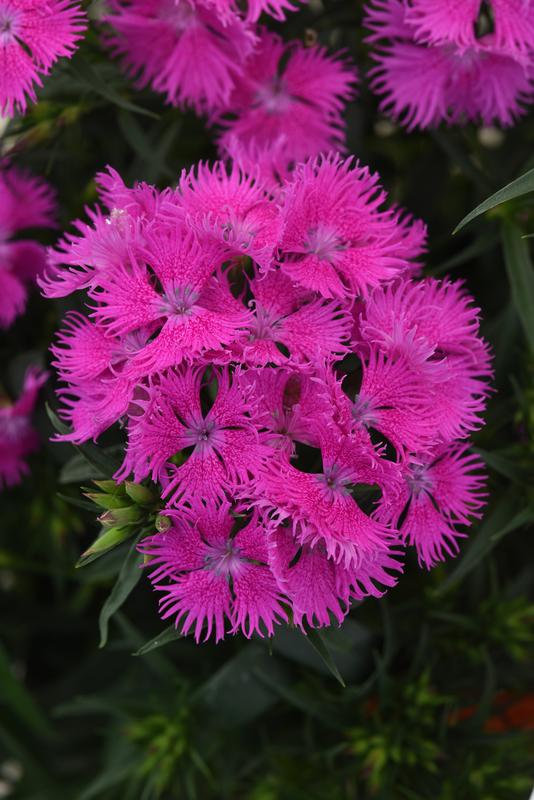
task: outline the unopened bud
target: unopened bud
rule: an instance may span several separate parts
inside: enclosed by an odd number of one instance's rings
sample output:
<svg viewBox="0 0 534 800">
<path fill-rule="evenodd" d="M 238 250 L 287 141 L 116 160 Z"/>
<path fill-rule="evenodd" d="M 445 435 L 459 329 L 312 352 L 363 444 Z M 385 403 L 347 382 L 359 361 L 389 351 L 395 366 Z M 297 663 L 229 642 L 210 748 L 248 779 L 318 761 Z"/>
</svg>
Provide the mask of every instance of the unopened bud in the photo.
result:
<svg viewBox="0 0 534 800">
<path fill-rule="evenodd" d="M 161 515 L 156 518 L 155 527 L 158 532 L 163 532 L 167 530 L 172 526 L 172 522 L 170 518 L 164 515 Z"/>
<path fill-rule="evenodd" d="M 128 497 L 135 503 L 141 505 L 148 505 L 154 503 L 157 499 L 156 493 L 147 487 L 128 481 L 125 484 L 125 490 Z"/>
<path fill-rule="evenodd" d="M 120 526 L 132 524 L 139 521 L 141 517 L 139 510 L 136 506 L 127 506 L 108 510 L 97 519 L 106 527 L 118 525 Z"/>
</svg>

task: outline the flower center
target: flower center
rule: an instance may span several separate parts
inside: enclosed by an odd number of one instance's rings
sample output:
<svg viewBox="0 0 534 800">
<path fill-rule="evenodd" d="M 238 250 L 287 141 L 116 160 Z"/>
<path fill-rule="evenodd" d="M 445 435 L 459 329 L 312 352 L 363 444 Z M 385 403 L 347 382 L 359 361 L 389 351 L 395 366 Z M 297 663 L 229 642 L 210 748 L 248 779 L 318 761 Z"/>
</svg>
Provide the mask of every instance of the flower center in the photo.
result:
<svg viewBox="0 0 534 800">
<path fill-rule="evenodd" d="M 189 446 L 193 446 L 196 453 L 202 456 L 223 443 L 224 432 L 218 428 L 213 420 L 200 418 L 199 420 L 192 423 L 184 434 Z"/>
<path fill-rule="evenodd" d="M 256 232 L 250 225 L 245 218 L 241 218 L 228 208 L 223 208 L 226 217 L 224 221 L 221 225 L 221 234 L 224 242 L 233 246 L 242 251 L 248 250 L 252 244 Z"/>
<path fill-rule="evenodd" d="M 256 93 L 256 99 L 259 105 L 261 105 L 267 113 L 274 114 L 286 111 L 291 105 L 291 97 L 287 89 L 285 82 L 281 77 L 275 77 L 269 82 L 259 87 Z"/>
<path fill-rule="evenodd" d="M 0 44 L 5 45 L 15 40 L 20 28 L 20 16 L 14 8 L 8 8 L 0 9 Z"/>
<path fill-rule="evenodd" d="M 253 327 L 250 337 L 251 340 L 262 339 L 272 339 L 274 335 L 274 332 L 277 320 L 271 313 L 261 306 L 256 306 Z"/>
<path fill-rule="evenodd" d="M 334 230 L 328 226 L 320 224 L 315 227 L 309 229 L 303 244 L 304 251 L 309 254 L 316 255 L 319 259 L 331 262 L 335 261 L 339 252 L 345 249 L 345 247 Z"/>
<path fill-rule="evenodd" d="M 238 576 L 242 569 L 243 565 L 243 561 L 239 549 L 234 546 L 232 541 L 228 540 L 225 546 L 215 547 L 217 546 L 210 546 L 205 557 L 205 564 L 207 569 L 209 569 L 218 576 L 225 576 L 234 577 Z"/>
<path fill-rule="evenodd" d="M 189 316 L 195 304 L 199 298 L 199 293 L 189 286 L 179 286 L 165 295 L 164 312 L 172 315 L 183 316 Z"/>
<path fill-rule="evenodd" d="M 3 414 L 0 410 L 0 435 L 3 439 L 13 443 L 18 441 L 28 432 L 29 426 L 29 421 L 27 417 L 23 416 L 14 416 Z M 8 406 L 8 413 L 12 407 Z"/>
<path fill-rule="evenodd" d="M 424 493 L 429 493 L 432 489 L 433 483 L 431 478 L 428 473 L 428 469 L 427 465 L 417 464 L 409 464 L 409 473 L 406 479 L 408 485 L 411 491 L 414 496 L 419 496 Z"/>
<path fill-rule="evenodd" d="M 357 394 L 352 407 L 352 414 L 353 418 L 367 428 L 376 426 L 378 419 L 374 408 L 371 401 L 368 399 L 361 397 L 361 395 Z"/>
<path fill-rule="evenodd" d="M 338 464 L 334 464 L 324 468 L 324 473 L 317 476 L 320 482 L 324 484 L 327 490 L 331 493 L 343 494 L 344 495 L 350 494 L 349 484 L 353 483 L 353 476 L 350 470 L 342 467 Z"/>
</svg>

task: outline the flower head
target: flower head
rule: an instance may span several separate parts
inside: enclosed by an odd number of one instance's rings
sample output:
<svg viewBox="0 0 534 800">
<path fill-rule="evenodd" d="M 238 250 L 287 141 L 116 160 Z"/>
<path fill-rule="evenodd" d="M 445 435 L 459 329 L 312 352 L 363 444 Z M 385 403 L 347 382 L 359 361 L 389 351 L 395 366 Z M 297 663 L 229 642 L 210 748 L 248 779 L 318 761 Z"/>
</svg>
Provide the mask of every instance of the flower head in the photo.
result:
<svg viewBox="0 0 534 800">
<path fill-rule="evenodd" d="M 254 37 L 239 15 L 229 9 L 228 3 L 224 15 L 218 14 L 220 3 L 199 2 L 191 0 L 113 0 L 111 5 L 112 13 L 105 18 L 113 30 L 106 40 L 113 53 L 119 57 L 126 70 L 133 76 L 140 87 L 151 85 L 155 91 L 163 93 L 168 103 L 177 106 L 191 106 L 199 113 L 212 112 L 228 102 L 236 80 L 240 74 L 242 61 L 252 48 Z"/>
<path fill-rule="evenodd" d="M 36 88 L 42 86 L 41 76 L 48 75 L 53 64 L 62 56 L 71 57 L 85 28 L 85 15 L 79 3 L 70 0 L 0 0 L 0 113 L 12 116 L 16 110 L 24 114 L 28 101 L 36 103 Z"/>
<path fill-rule="evenodd" d="M 493 16 L 488 18 L 480 0 L 467 0 L 463 2 L 443 3 L 438 0 L 374 0 L 367 7 L 367 24 L 371 32 L 369 39 L 378 46 L 373 55 L 377 65 L 371 70 L 373 90 L 382 97 L 381 108 L 411 129 L 434 127 L 442 121 L 457 123 L 480 120 L 485 124 L 496 122 L 506 126 L 513 123 L 533 97 L 532 68 L 534 61 L 534 4 L 520 0 L 492 0 L 490 5 Z"/>
<path fill-rule="evenodd" d="M 26 460 L 28 456 L 38 448 L 39 442 L 37 434 L 31 425 L 31 417 L 36 401 L 39 390 L 47 379 L 48 374 L 36 368 L 29 368 L 26 373 L 21 395 L 14 404 L 0 397 L 0 487 L 16 485 L 29 470 Z"/>
<path fill-rule="evenodd" d="M 384 500 L 377 516 L 384 521 L 400 521 L 400 533 L 405 541 L 416 547 L 420 563 L 430 568 L 447 556 L 455 556 L 459 550 L 458 539 L 466 536 L 465 529 L 476 518 L 480 517 L 486 495 L 484 489 L 485 479 L 483 462 L 476 456 L 469 453 L 466 445 L 453 445 L 438 448 L 432 453 L 421 456 L 415 455 L 403 465 L 403 490 L 392 502 Z"/>
<path fill-rule="evenodd" d="M 298 284 L 325 297 L 351 298 L 366 293 L 370 288 L 404 273 L 412 267 L 410 260 L 422 252 L 425 239 L 425 227 L 417 223 L 400 226 L 397 212 L 382 210 L 386 195 L 378 183 L 378 176 L 358 164 L 353 165 L 351 157 L 345 161 L 334 155 L 318 158 L 299 166 L 286 186 L 282 206 L 283 232 L 280 245 L 280 262 L 282 270 Z M 408 237 L 412 238 L 410 246 L 404 249 L 401 242 Z"/>
<path fill-rule="evenodd" d="M 426 228 L 395 207 L 384 209 L 385 196 L 376 175 L 333 154 L 306 162 L 269 182 L 235 164 L 200 165 L 182 175 L 177 189 L 159 192 L 145 184 L 128 189 L 112 170 L 99 178 L 104 209 L 94 209 L 50 256 L 51 268 L 42 285 L 51 297 L 86 290 L 89 310 L 69 313 L 51 351 L 60 380 L 61 414 L 71 429 L 59 438 L 82 443 L 119 421 L 127 437 L 124 459 L 115 479 L 152 480 L 158 487 L 172 527 L 142 541 L 162 615 L 198 640 L 235 633 L 272 635 L 276 623 L 290 619 L 302 628 L 340 623 L 354 602 L 381 595 L 395 584 L 402 569 L 402 548 L 413 546 L 426 566 L 454 552 L 465 525 L 482 510 L 483 494 L 479 462 L 468 453 L 470 431 L 480 426 L 491 373 L 489 350 L 479 333 L 479 312 L 460 282 L 417 279 Z"/>
<path fill-rule="evenodd" d="M 160 608 L 163 619 L 172 618 L 186 635 L 192 628 L 196 641 L 209 638 L 213 632 L 218 642 L 228 629 L 233 633 L 239 630 L 249 637 L 253 634 L 272 635 L 274 624 L 288 618 L 281 603 L 283 596 L 268 564 L 268 544 L 261 518 L 256 511 L 247 518 L 244 526 L 239 526 L 240 515 L 231 514 L 231 505 L 225 502 L 220 507 L 198 502 L 191 514 L 172 514 L 173 526 L 164 532 L 145 539 L 140 546 L 141 552 L 150 557 L 149 566 L 151 580 L 157 590 L 161 592 Z"/>
<path fill-rule="evenodd" d="M 43 246 L 36 242 L 19 238 L 12 240 L 13 236 L 28 228 L 55 226 L 55 215 L 56 205 L 53 191 L 46 182 L 14 167 L 8 165 L 0 168 L 0 327 L 9 327 L 17 316 L 24 310 L 27 298 L 27 287 L 33 284 L 45 267 L 45 251 Z"/>
<path fill-rule="evenodd" d="M 340 54 L 329 56 L 322 47 L 305 48 L 299 41 L 286 44 L 276 35 L 262 30 L 257 46 L 243 66 L 243 72 L 224 110 L 224 118 L 217 117 L 225 129 L 220 139 L 221 150 L 238 152 L 239 143 L 247 151 L 251 146 L 261 150 L 269 148 L 285 137 L 285 146 L 280 147 L 280 170 L 283 174 L 289 165 L 342 145 L 343 137 L 342 113 L 344 104 L 353 94 L 353 85 L 356 81 L 355 71 Z"/>
</svg>

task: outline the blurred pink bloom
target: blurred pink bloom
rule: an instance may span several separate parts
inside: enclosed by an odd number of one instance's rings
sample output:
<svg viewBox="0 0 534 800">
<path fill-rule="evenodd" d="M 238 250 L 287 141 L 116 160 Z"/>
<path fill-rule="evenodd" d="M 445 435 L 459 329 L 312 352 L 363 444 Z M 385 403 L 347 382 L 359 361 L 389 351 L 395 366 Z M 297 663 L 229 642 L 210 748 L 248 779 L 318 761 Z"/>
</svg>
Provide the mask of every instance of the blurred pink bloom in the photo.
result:
<svg viewBox="0 0 534 800">
<path fill-rule="evenodd" d="M 505 126 L 512 125 L 533 97 L 534 58 L 534 5 L 528 0 L 491 0 L 495 29 L 476 33 L 477 21 L 481 22 L 481 2 L 477 0 L 443 3 L 438 0 L 416 0 L 410 4 L 404 0 L 373 0 L 368 4 L 366 23 L 371 32 L 369 39 L 376 47 L 373 57 L 377 64 L 371 71 L 371 86 L 381 98 L 380 108 L 411 129 L 435 127 L 442 121 L 455 124 L 473 121 L 488 125 L 496 122 Z"/>
<path fill-rule="evenodd" d="M 12 240 L 13 236 L 26 229 L 37 227 L 55 227 L 56 202 L 52 188 L 43 180 L 32 176 L 28 173 L 11 166 L 0 166 L 0 327 L 7 328 L 24 309 L 27 301 L 27 288 L 32 285 L 45 266 L 45 248 L 39 243 L 23 239 Z"/>
<path fill-rule="evenodd" d="M 86 17 L 79 3 L 72 0 L 0 0 L 0 113 L 11 116 L 16 112 L 25 113 L 28 101 L 36 103 L 36 88 L 42 86 L 41 76 L 49 74 L 52 66 L 62 56 L 71 57 L 86 26 Z"/>
<path fill-rule="evenodd" d="M 212 112 L 228 102 L 236 80 L 240 74 L 243 60 L 251 50 L 254 42 L 254 35 L 241 18 L 225 4 L 225 14 L 219 14 L 220 3 L 199 2 L 195 0 L 111 0 L 111 13 L 105 17 L 112 29 L 106 40 L 114 55 L 119 57 L 124 67 L 141 88 L 151 85 L 154 90 L 164 94 L 169 104 L 182 107 L 191 106 L 199 113 Z"/>
<path fill-rule="evenodd" d="M 39 441 L 37 434 L 31 425 L 31 416 L 33 412 L 39 390 L 48 378 L 48 373 L 31 366 L 26 372 L 22 392 L 18 400 L 13 404 L 0 396 L 0 489 L 5 486 L 12 486 L 20 482 L 29 469 L 25 459 L 39 447 Z"/>
<path fill-rule="evenodd" d="M 300 42 L 285 43 L 275 34 L 262 30 L 258 43 L 244 65 L 242 75 L 236 82 L 235 88 L 224 109 L 224 116 L 217 115 L 216 119 L 225 129 L 219 141 L 222 152 L 233 152 L 239 157 L 239 146 L 251 154 L 255 148 L 266 152 L 284 136 L 285 146 L 280 147 L 280 170 L 283 175 L 289 165 L 343 145 L 343 106 L 354 94 L 354 85 L 357 79 L 355 70 L 341 54 L 330 55 L 320 46 L 307 48 Z"/>
<path fill-rule="evenodd" d="M 534 47 L 534 3 L 530 0 L 491 0 L 484 10 L 482 0 L 454 0 L 444 3 L 440 0 L 411 0 L 411 4 L 407 11 L 407 20 L 413 27 L 418 40 L 436 44 L 444 44 L 451 43 L 461 48 L 468 48 L 477 44 L 477 40 L 492 30 L 493 34 L 491 44 L 496 50 L 520 59 L 526 57 L 530 61 Z"/>
</svg>

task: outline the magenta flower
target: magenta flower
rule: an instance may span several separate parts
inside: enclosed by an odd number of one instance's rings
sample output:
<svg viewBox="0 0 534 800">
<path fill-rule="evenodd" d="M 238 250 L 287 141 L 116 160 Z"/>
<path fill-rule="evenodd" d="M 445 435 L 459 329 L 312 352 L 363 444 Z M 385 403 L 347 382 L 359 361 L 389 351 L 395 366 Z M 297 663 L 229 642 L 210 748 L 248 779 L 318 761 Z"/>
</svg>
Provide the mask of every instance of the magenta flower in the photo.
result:
<svg viewBox="0 0 534 800">
<path fill-rule="evenodd" d="M 350 298 L 367 292 L 369 288 L 402 274 L 413 267 L 409 260 L 421 253 L 424 247 L 426 231 L 422 223 L 399 224 L 398 212 L 380 210 L 387 196 L 378 183 L 378 176 L 349 159 L 342 161 L 336 155 L 316 159 L 298 167 L 285 190 L 282 211 L 284 226 L 280 246 L 280 263 L 283 271 L 303 287 L 326 297 Z M 409 238 L 409 247 L 403 246 L 403 240 Z"/>
<path fill-rule="evenodd" d="M 42 86 L 41 76 L 49 74 L 52 66 L 62 56 L 71 57 L 86 26 L 86 17 L 78 2 L 71 0 L 0 0 L 0 113 L 11 116 L 16 112 L 25 113 L 28 101 L 36 103 L 36 88 Z"/>
<path fill-rule="evenodd" d="M 360 332 L 363 342 L 377 343 L 384 352 L 407 359 L 413 372 L 423 380 L 427 397 L 427 409 L 423 417 L 443 442 L 465 437 L 482 424 L 480 415 L 483 411 L 489 390 L 487 379 L 492 375 L 489 348 L 479 334 L 479 309 L 474 307 L 461 282 L 452 282 L 428 279 L 418 282 L 405 282 L 375 290 L 361 317 Z M 412 441 L 412 447 L 416 450 L 422 446 L 422 440 L 418 445 Z"/>
<path fill-rule="evenodd" d="M 143 183 L 137 184 L 132 188 L 126 187 L 116 172 L 108 167 L 107 172 L 98 174 L 96 178 L 98 193 L 107 213 L 98 208 L 85 210 L 91 224 L 78 220 L 74 221 L 77 234 L 67 233 L 56 249 L 49 252 L 47 262 L 48 270 L 37 280 L 45 296 L 51 298 L 64 297 L 75 291 L 98 286 L 99 274 L 112 273 L 133 253 L 138 252 L 145 242 L 145 237 L 156 219 L 170 213 L 176 214 L 175 203 L 170 201 L 174 194 L 170 189 L 160 192 L 154 187 Z"/>
<path fill-rule="evenodd" d="M 404 540 L 416 547 L 420 563 L 431 569 L 437 562 L 445 560 L 445 556 L 455 556 L 459 550 L 458 539 L 467 536 L 463 529 L 471 524 L 473 518 L 479 518 L 486 499 L 483 461 L 468 452 L 468 446 L 452 444 L 438 449 L 433 453 L 420 456 L 414 456 L 403 465 L 404 490 L 390 503 L 386 498 L 376 515 L 379 519 L 398 524 L 401 517 L 400 532 Z"/>
<path fill-rule="evenodd" d="M 381 98 L 380 108 L 410 129 L 435 127 L 442 121 L 455 124 L 481 120 L 485 125 L 497 122 L 505 126 L 511 125 L 533 98 L 532 69 L 534 62 L 534 6 L 529 2 L 501 0 L 493 0 L 491 5 L 495 20 L 495 31 L 485 31 L 486 17 L 480 2 L 442 3 L 437 0 L 417 0 L 410 4 L 405 0 L 374 0 L 367 6 L 367 25 L 372 32 L 368 39 L 378 47 L 372 55 L 377 64 L 371 71 L 371 86 Z"/>
<path fill-rule="evenodd" d="M 415 547 L 426 566 L 455 553 L 466 526 L 481 513 L 484 497 L 480 462 L 468 453 L 468 435 L 481 425 L 491 371 L 489 349 L 479 334 L 479 312 L 459 282 L 418 279 L 426 229 L 397 208 L 383 209 L 386 198 L 375 174 L 330 154 L 262 180 L 262 169 L 203 164 L 182 175 L 177 189 L 160 191 L 142 184 L 130 190 L 112 170 L 98 178 L 103 209 L 93 209 L 50 255 L 50 270 L 41 283 L 51 298 L 84 290 L 89 298 L 87 313 L 70 312 L 52 350 L 60 384 L 61 414 L 71 430 L 59 438 L 81 443 L 119 422 L 128 436 L 124 461 L 115 479 L 151 480 L 158 486 L 173 527 L 142 542 L 155 588 L 161 593 L 160 613 L 197 640 L 237 633 L 272 635 L 275 623 L 291 620 L 302 628 L 340 623 L 355 602 L 382 594 L 399 580 L 404 547 Z"/>
<path fill-rule="evenodd" d="M 311 627 L 329 626 L 334 618 L 340 624 L 349 611 L 351 599 L 361 600 L 369 596 L 380 597 L 397 582 L 396 572 L 402 571 L 402 565 L 399 559 L 402 555 L 402 550 L 391 547 L 388 551 L 381 550 L 360 558 L 356 567 L 350 570 L 326 557 L 323 547 L 300 546 L 288 528 L 279 526 L 271 537 L 269 556 L 271 569 L 292 607 L 294 623 L 300 627 L 305 623 Z"/>
<path fill-rule="evenodd" d="M 48 378 L 48 374 L 36 368 L 29 368 L 26 372 L 22 392 L 15 404 L 0 396 L 0 489 L 5 486 L 12 486 L 20 482 L 29 469 L 26 458 L 39 447 L 39 441 L 37 434 L 31 425 L 31 417 L 37 398 L 39 390 Z"/>
<path fill-rule="evenodd" d="M 350 315 L 340 304 L 314 297 L 291 282 L 290 278 L 277 270 L 254 278 L 250 282 L 252 297 L 250 302 L 253 314 L 251 321 L 247 325 L 247 332 L 238 345 L 240 361 L 252 366 L 261 366 L 269 364 L 304 363 L 315 360 L 329 359 L 333 354 L 341 355 L 347 352 L 351 325 Z"/>
<path fill-rule="evenodd" d="M 384 526 L 362 511 L 352 494 L 352 487 L 363 485 L 378 485 L 385 494 L 396 491 L 397 471 L 393 464 L 384 465 L 372 447 L 363 445 L 356 437 L 342 435 L 334 429 L 323 429 L 319 435 L 320 450 L 316 453 L 323 466 L 318 473 L 302 472 L 283 458 L 268 460 L 261 476 L 261 505 L 272 510 L 277 520 L 287 520 L 298 542 L 313 547 L 318 544 L 325 549 L 327 557 L 348 567 L 358 564 L 362 557 L 371 556 L 375 551 L 388 550 L 391 534 Z"/>
<path fill-rule="evenodd" d="M 245 174 L 235 167 L 227 169 L 218 161 L 211 170 L 207 164 L 200 164 L 188 172 L 183 171 L 178 189 L 182 205 L 192 225 L 200 235 L 204 234 L 220 243 L 222 253 L 234 257 L 249 256 L 264 270 L 272 266 L 274 250 L 279 241 L 281 224 L 279 210 L 260 181 Z"/>
<path fill-rule="evenodd" d="M 482 9 L 482 0 L 457 0 L 445 4 L 439 0 L 411 0 L 411 4 L 407 11 L 407 21 L 414 27 L 418 40 L 436 44 L 445 44 L 450 43 L 465 49 L 475 46 L 482 36 L 492 30 L 491 44 L 496 50 L 517 58 L 531 60 L 534 43 L 534 5 L 531 0 L 490 0 L 491 18 L 487 9 Z"/>
<path fill-rule="evenodd" d="M 76 312 L 68 312 L 63 329 L 58 333 L 57 342 L 50 348 L 55 359 L 52 363 L 64 385 L 58 391 L 58 396 L 62 399 L 63 405 L 59 412 L 60 417 L 71 426 L 72 432 L 55 436 L 57 440 L 77 443 L 96 438 L 105 430 L 125 415 L 136 388 L 136 383 L 128 374 L 127 365 L 145 346 L 151 332 L 147 328 L 119 337 L 108 336 L 104 328 L 91 322 Z"/>
<path fill-rule="evenodd" d="M 28 228 L 39 227 L 54 227 L 56 208 L 54 193 L 46 182 L 14 167 L 8 165 L 0 168 L 0 327 L 8 328 L 17 316 L 22 313 L 26 305 L 28 287 L 32 285 L 45 266 L 45 249 L 39 243 L 23 239 L 12 240 L 13 236 Z"/>
<path fill-rule="evenodd" d="M 228 492 L 234 492 L 258 473 L 268 453 L 254 425 L 254 406 L 249 393 L 245 393 L 239 381 L 231 378 L 226 368 L 213 371 L 211 381 L 203 368 L 184 366 L 154 379 L 136 399 L 130 413 L 128 445 L 126 456 L 118 477 L 125 477 L 132 472 L 138 481 L 150 474 L 153 480 L 160 481 L 164 487 L 163 495 L 170 505 L 191 504 L 197 496 L 221 502 Z M 207 414 L 202 408 L 201 391 L 216 391 L 215 399 Z"/>
<path fill-rule="evenodd" d="M 180 227 L 160 226 L 157 235 L 147 235 L 145 247 L 140 250 L 138 259 L 132 256 L 114 270 L 100 276 L 98 286 L 88 293 L 99 303 L 92 315 L 108 334 L 120 336 L 143 329 L 151 330 L 152 338 L 132 359 L 127 371 L 133 376 L 140 376 L 178 364 L 185 358 L 189 359 L 212 350 L 220 349 L 236 340 L 252 315 L 230 292 L 227 277 L 218 267 L 221 260 L 220 249 L 205 243 L 203 248 L 192 234 Z M 155 289 L 153 275 L 158 282 Z"/>
<path fill-rule="evenodd" d="M 160 603 L 162 619 L 173 618 L 185 635 L 193 628 L 195 641 L 206 640 L 214 633 L 216 642 L 222 639 L 228 629 L 233 633 L 239 630 L 249 638 L 254 634 L 273 636 L 274 624 L 288 618 L 282 604 L 282 593 L 268 565 L 268 543 L 262 521 L 257 512 L 253 512 L 244 527 L 237 525 L 240 521 L 239 509 L 232 515 L 230 505 L 226 502 L 217 507 L 197 501 L 191 513 L 171 513 L 174 527 L 141 541 L 140 550 L 149 557 L 150 578 L 157 590 L 163 593 Z"/>
<path fill-rule="evenodd" d="M 105 19 L 113 29 L 106 39 L 107 43 L 140 88 L 151 85 L 154 90 L 165 95 L 167 102 L 175 106 L 191 106 L 199 113 L 212 112 L 228 102 L 236 81 L 240 75 L 243 61 L 253 46 L 254 36 L 242 19 L 225 4 L 226 9 L 223 15 L 218 14 L 219 3 L 199 2 L 193 0 L 111 0 L 111 13 Z"/>
<path fill-rule="evenodd" d="M 263 30 L 256 47 L 245 63 L 242 75 L 224 109 L 224 119 L 219 114 L 216 118 L 226 129 L 220 138 L 222 152 L 236 152 L 236 141 L 246 150 L 252 147 L 266 150 L 285 136 L 286 146 L 280 148 L 280 170 L 283 174 L 288 165 L 317 155 L 322 151 L 341 147 L 343 143 L 343 125 L 342 114 L 344 105 L 353 95 L 353 85 L 356 81 L 356 72 L 340 54 L 329 56 L 322 47 L 307 48 L 299 42 L 284 43 L 278 36 Z"/>
</svg>

